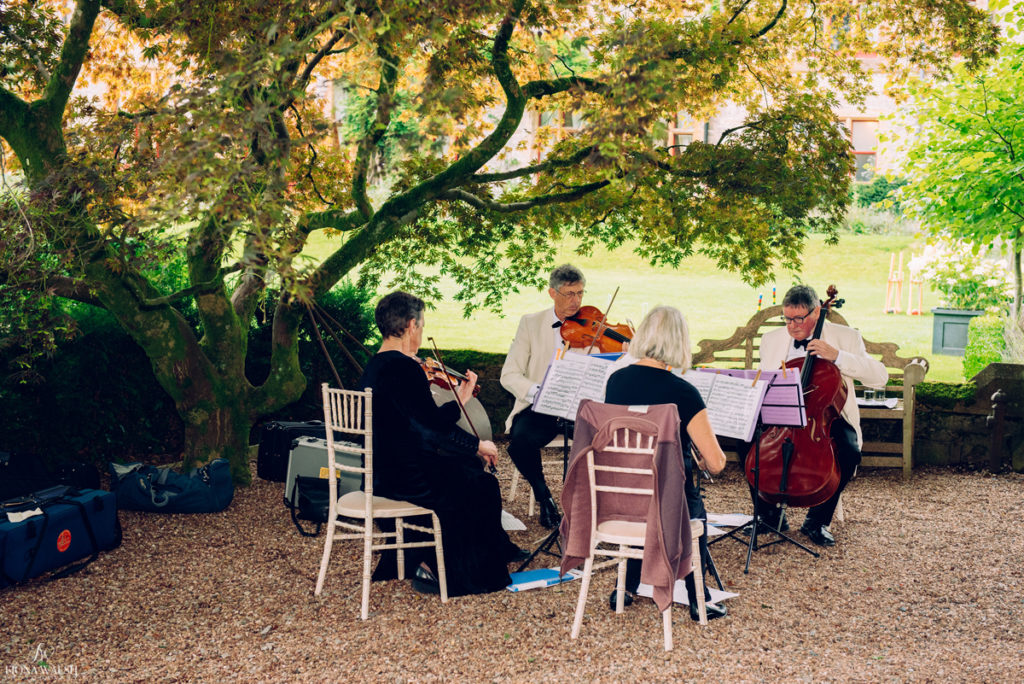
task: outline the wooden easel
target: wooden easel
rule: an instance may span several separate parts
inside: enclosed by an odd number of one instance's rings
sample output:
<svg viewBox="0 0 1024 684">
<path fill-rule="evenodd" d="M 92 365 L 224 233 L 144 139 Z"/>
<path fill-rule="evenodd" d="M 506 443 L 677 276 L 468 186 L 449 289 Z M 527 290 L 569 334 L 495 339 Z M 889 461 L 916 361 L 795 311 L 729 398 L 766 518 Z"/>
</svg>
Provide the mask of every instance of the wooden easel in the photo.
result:
<svg viewBox="0 0 1024 684">
<path fill-rule="evenodd" d="M 896 254 L 891 254 L 889 273 L 887 281 L 887 288 L 885 305 L 884 310 L 885 313 L 901 313 L 900 302 L 902 298 L 903 270 L 903 256 L 902 251 L 899 254 L 899 263 L 898 268 L 894 268 L 896 258 Z"/>
<path fill-rule="evenodd" d="M 910 282 L 908 290 L 908 296 L 907 315 L 921 315 L 923 308 L 923 280 L 920 275 L 920 271 L 911 270 L 910 277 Z M 916 308 L 913 303 L 915 290 L 916 289 L 917 299 Z M 908 264 L 914 262 L 912 258 Z"/>
</svg>

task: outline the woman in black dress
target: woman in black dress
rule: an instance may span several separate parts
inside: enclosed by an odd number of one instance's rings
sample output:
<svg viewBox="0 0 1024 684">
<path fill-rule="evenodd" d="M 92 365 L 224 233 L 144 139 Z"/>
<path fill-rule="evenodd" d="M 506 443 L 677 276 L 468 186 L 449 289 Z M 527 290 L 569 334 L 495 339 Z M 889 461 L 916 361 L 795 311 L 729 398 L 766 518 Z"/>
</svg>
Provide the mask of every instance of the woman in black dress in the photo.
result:
<svg viewBox="0 0 1024 684">
<path fill-rule="evenodd" d="M 628 354 L 637 361 L 612 374 L 607 382 L 605 402 L 610 404 L 635 405 L 673 404 L 677 406 L 681 428 L 686 427 L 680 436 L 686 475 L 685 491 L 690 519 L 706 519 L 706 512 L 695 478 L 695 466 L 712 474 L 720 472 L 725 467 L 725 456 L 711 427 L 707 411 L 698 391 L 690 383 L 669 371 L 671 367 L 689 369 L 691 357 L 688 328 L 681 312 L 673 307 L 660 306 L 651 310 L 641 323 L 630 344 Z M 630 604 L 640 581 L 641 561 L 630 559 L 627 563 L 625 605 Z M 688 593 L 691 618 L 699 620 L 696 608 L 695 585 L 692 573 L 685 580 Z M 712 619 L 726 615 L 725 607 L 707 604 L 707 617 Z M 700 538 L 701 558 L 707 558 L 707 530 Z M 691 442 L 700 453 L 696 464 L 691 456 Z M 613 609 L 617 593 L 613 591 L 609 601 Z"/>
<path fill-rule="evenodd" d="M 428 380 L 415 355 L 422 341 L 424 301 L 401 291 L 386 295 L 376 306 L 375 319 L 384 339 L 378 352 L 367 365 L 358 386 L 373 389 L 374 494 L 405 501 L 435 510 L 441 523 L 448 593 L 453 596 L 496 591 L 511 584 L 506 565 L 526 554 L 510 541 L 501 524 L 501 499 L 497 478 L 483 470 L 483 463 L 496 464 L 497 450 L 493 442 L 478 439 L 455 426 L 461 412 L 455 400 L 437 407 L 431 394 Z M 436 560 L 432 550 L 408 549 L 404 555 L 417 590 L 436 592 Z M 397 578 L 396 555 L 393 551 L 382 554 L 373 579 Z M 477 374 L 467 371 L 468 380 L 457 389 L 464 404 L 471 397 Z"/>
</svg>

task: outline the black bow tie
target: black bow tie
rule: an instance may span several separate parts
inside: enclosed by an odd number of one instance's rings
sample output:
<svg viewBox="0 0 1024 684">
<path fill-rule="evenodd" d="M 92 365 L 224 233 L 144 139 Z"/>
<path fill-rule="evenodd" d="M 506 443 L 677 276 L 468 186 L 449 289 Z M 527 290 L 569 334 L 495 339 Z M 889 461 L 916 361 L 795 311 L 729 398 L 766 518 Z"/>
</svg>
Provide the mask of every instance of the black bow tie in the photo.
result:
<svg viewBox="0 0 1024 684">
<path fill-rule="evenodd" d="M 798 349 L 802 348 L 806 349 L 809 342 L 810 338 L 802 340 L 794 340 L 794 346 Z"/>
<path fill-rule="evenodd" d="M 557 321 L 554 323 L 551 326 L 553 329 L 561 327 L 563 325 L 563 321 Z"/>
</svg>

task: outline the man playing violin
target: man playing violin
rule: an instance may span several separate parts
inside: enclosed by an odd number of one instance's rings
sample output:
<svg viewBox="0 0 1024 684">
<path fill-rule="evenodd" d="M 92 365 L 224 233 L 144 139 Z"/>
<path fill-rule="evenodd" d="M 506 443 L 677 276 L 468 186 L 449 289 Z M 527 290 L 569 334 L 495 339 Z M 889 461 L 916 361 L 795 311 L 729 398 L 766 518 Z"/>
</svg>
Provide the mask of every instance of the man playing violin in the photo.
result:
<svg viewBox="0 0 1024 684">
<path fill-rule="evenodd" d="M 763 335 L 760 348 L 761 368 L 774 371 L 787 361 L 810 354 L 834 363 L 839 370 L 848 392 L 841 414 L 832 424 L 831 434 L 834 444 L 834 451 L 840 471 L 840 481 L 835 494 L 825 502 L 809 509 L 800 531 L 819 546 L 833 546 L 835 542 L 829 527 L 841 493 L 852 477 L 861 459 L 862 438 L 859 415 L 853 383 L 857 380 L 866 386 L 884 388 L 888 380 L 888 373 L 881 362 L 868 356 L 861 334 L 853 328 L 825 321 L 819 339 L 811 339 L 821 312 L 820 300 L 812 287 L 799 285 L 788 290 L 782 301 L 784 329 L 773 330 Z M 778 508 L 771 508 L 765 518 L 770 527 L 784 531 L 789 527 Z"/>
<path fill-rule="evenodd" d="M 550 530 L 559 526 L 561 515 L 546 483 L 542 467 L 540 450 L 559 433 L 559 425 L 557 417 L 536 413 L 530 408 L 555 352 L 562 344 L 560 329 L 563 322 L 581 309 L 584 292 L 585 278 L 581 270 L 568 264 L 556 267 L 550 274 L 548 292 L 554 306 L 522 317 L 502 369 L 500 381 L 503 387 L 516 397 L 514 406 L 506 421 L 506 429 L 510 434 L 509 456 L 532 488 L 540 507 L 540 524 Z"/>
</svg>

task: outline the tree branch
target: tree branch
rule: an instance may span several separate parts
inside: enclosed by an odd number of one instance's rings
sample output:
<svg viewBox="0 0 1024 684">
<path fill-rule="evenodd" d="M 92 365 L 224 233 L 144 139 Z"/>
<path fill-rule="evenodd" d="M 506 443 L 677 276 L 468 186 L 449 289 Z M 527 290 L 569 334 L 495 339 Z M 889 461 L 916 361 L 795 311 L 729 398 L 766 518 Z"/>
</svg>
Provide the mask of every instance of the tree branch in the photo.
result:
<svg viewBox="0 0 1024 684">
<path fill-rule="evenodd" d="M 355 162 L 353 166 L 352 197 L 358 210 L 363 216 L 368 217 L 373 214 L 373 208 L 369 201 L 366 190 L 369 165 L 378 144 L 385 134 L 390 123 L 392 110 L 395 106 L 394 95 L 398 77 L 397 59 L 390 49 L 391 45 L 385 46 L 383 42 L 391 40 L 386 34 L 378 47 L 377 54 L 381 62 L 381 74 L 377 91 L 376 114 L 374 122 L 358 144 Z"/>
<path fill-rule="evenodd" d="M 781 19 L 785 12 L 788 4 L 787 0 L 782 0 L 778 11 L 770 21 L 756 33 L 750 37 L 754 39 L 762 37 L 774 28 Z M 743 3 L 745 8 L 747 3 Z"/>
<path fill-rule="evenodd" d="M 517 202 L 503 203 L 480 197 L 460 188 L 455 188 L 440 194 L 440 199 L 455 200 L 463 201 L 477 209 L 508 213 L 517 212 L 544 205 L 572 202 L 609 185 L 610 181 L 603 180 L 584 185 L 563 193 L 552 193 Z"/>
<path fill-rule="evenodd" d="M 525 111 L 526 99 L 509 63 L 508 52 L 512 34 L 525 4 L 525 0 L 514 0 L 511 7 L 499 26 L 492 45 L 491 64 L 495 75 L 506 97 L 506 106 L 494 130 L 475 147 L 432 178 L 406 193 L 405 198 L 421 201 L 437 196 L 446 189 L 463 183 L 467 177 L 476 172 L 495 156 L 515 133 Z"/>
<path fill-rule="evenodd" d="M 303 215 L 299 220 L 298 225 L 299 229 L 308 233 L 315 230 L 329 228 L 343 232 L 351 231 L 364 225 L 370 218 L 358 210 L 347 211 L 335 208 L 320 212 L 310 212 Z"/>
<path fill-rule="evenodd" d="M 750 0 L 744 0 L 736 9 L 726 24 L 726 26 L 733 24 L 736 19 L 743 13 L 750 4 Z"/>
<path fill-rule="evenodd" d="M 314 70 L 327 55 L 334 54 L 332 47 L 345 36 L 344 32 L 340 31 L 335 31 L 325 44 L 313 55 L 303 70 L 296 78 L 296 84 L 292 91 L 293 93 L 280 108 L 283 112 L 286 109 L 294 102 L 297 92 L 304 90 Z"/>
<path fill-rule="evenodd" d="M 541 163 L 529 166 L 502 172 L 486 173 L 479 173 L 472 176 L 469 180 L 475 184 L 482 183 L 497 182 L 515 179 L 554 169 L 574 166 L 585 159 L 596 151 L 596 146 L 592 145 L 582 148 L 567 158 L 557 159 L 548 159 Z"/>
<path fill-rule="evenodd" d="M 224 276 L 231 273 L 241 271 L 243 267 L 239 262 L 228 267 L 221 268 L 211 280 L 193 285 L 166 296 L 155 298 L 146 298 L 136 287 L 131 279 L 125 279 L 124 282 L 131 283 L 128 287 L 137 299 L 140 310 L 151 310 L 169 306 L 175 303 L 196 295 L 214 293 L 221 289 Z"/>
<path fill-rule="evenodd" d="M 51 122 L 58 125 L 89 49 L 89 42 L 95 22 L 100 9 L 99 0 L 78 0 L 69 25 L 67 36 L 62 47 L 60 60 L 47 85 L 42 99 L 47 103 Z"/>
<path fill-rule="evenodd" d="M 56 296 L 81 302 L 101 308 L 106 308 L 102 301 L 93 293 L 84 281 L 64 276 L 55 276 L 46 279 L 44 286 L 48 293 Z"/>
<path fill-rule="evenodd" d="M 599 93 L 606 93 L 609 89 L 607 84 L 595 79 L 584 77 L 573 76 L 561 78 L 530 81 L 522 87 L 523 96 L 529 99 L 537 99 L 544 96 L 562 93 L 577 88 L 588 92 Z"/>
</svg>

